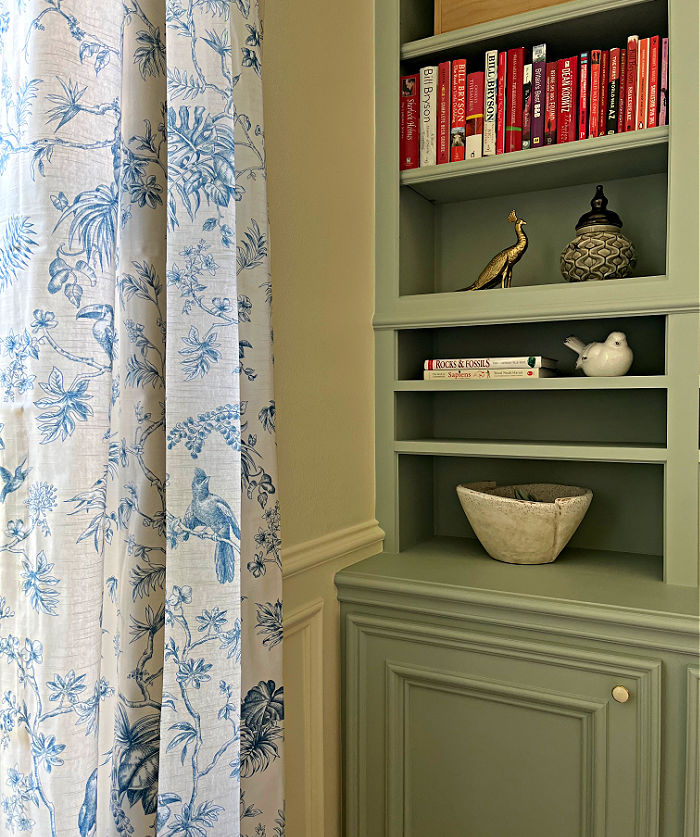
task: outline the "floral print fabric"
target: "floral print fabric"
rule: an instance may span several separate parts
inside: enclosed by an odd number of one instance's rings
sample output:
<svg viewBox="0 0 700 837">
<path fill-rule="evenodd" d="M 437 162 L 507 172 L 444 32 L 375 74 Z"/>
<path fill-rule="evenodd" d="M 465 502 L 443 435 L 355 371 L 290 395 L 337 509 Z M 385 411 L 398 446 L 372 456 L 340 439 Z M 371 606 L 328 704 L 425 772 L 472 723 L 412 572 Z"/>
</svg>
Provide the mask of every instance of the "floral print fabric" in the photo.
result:
<svg viewBox="0 0 700 837">
<path fill-rule="evenodd" d="M 0 834 L 161 837 L 283 837 L 282 739 L 284 708 L 281 679 L 282 607 L 272 364 L 264 138 L 261 99 L 262 27 L 254 0 L 0 0 Z"/>
</svg>

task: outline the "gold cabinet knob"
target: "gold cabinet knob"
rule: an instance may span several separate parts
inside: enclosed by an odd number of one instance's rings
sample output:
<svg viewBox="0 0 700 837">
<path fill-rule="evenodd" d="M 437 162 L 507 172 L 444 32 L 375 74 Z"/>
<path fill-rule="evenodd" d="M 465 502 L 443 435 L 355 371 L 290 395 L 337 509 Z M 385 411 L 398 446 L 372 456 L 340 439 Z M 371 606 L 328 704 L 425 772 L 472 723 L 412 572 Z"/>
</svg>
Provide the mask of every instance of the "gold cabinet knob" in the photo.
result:
<svg viewBox="0 0 700 837">
<path fill-rule="evenodd" d="M 619 703 L 624 703 L 628 701 L 631 696 L 629 690 L 625 686 L 621 685 L 616 685 L 612 690 L 612 696 L 615 701 Z"/>
</svg>

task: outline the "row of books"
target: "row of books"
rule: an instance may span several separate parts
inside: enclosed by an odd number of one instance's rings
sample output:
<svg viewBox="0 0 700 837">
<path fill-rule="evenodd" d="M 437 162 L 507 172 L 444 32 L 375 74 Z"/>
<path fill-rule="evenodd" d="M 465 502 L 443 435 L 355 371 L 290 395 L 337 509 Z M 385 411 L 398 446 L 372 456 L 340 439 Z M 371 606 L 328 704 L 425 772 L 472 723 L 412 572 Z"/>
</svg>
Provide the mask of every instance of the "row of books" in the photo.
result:
<svg viewBox="0 0 700 837">
<path fill-rule="evenodd" d="M 466 59 L 457 59 L 421 68 L 419 73 L 400 77 L 400 166 L 402 170 L 504 153 L 668 124 L 668 38 L 629 36 L 626 47 L 585 52 L 578 55 L 547 62 L 547 44 L 533 46 L 528 64 L 525 47 L 485 52 L 484 69 L 467 73 Z"/>
<path fill-rule="evenodd" d="M 424 380 L 505 379 L 529 379 L 555 377 L 557 373 L 557 361 L 543 356 L 518 356 L 514 357 L 490 357 L 447 359 L 425 359 L 423 375 Z"/>
</svg>

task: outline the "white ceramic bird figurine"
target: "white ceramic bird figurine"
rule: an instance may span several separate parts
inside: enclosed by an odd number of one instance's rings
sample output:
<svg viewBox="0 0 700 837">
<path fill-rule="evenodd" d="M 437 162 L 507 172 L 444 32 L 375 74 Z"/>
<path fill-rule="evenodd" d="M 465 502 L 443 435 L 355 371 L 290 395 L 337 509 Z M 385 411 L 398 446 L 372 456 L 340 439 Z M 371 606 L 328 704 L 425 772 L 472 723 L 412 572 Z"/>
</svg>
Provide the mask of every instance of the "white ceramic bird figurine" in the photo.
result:
<svg viewBox="0 0 700 837">
<path fill-rule="evenodd" d="M 627 343 L 626 335 L 621 332 L 611 332 L 604 343 L 596 342 L 586 344 L 574 335 L 564 339 L 564 344 L 579 355 L 576 365 L 576 369 L 582 369 L 586 376 L 596 377 L 619 376 L 625 375 L 631 366 L 633 359 L 633 353 Z"/>
</svg>

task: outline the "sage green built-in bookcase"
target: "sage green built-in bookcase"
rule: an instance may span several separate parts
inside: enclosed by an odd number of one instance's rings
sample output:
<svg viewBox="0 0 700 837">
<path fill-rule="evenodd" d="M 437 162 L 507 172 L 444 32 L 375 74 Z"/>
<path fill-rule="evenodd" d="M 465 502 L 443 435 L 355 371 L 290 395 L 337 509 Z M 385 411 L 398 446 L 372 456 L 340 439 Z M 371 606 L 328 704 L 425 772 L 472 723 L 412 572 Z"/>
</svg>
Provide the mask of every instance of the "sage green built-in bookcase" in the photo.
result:
<svg viewBox="0 0 700 837">
<path fill-rule="evenodd" d="M 698 588 L 700 339 L 700 3 L 696 0 L 579 0 L 433 37 L 431 0 L 376 0 L 376 405 L 377 517 L 386 534 L 385 552 L 343 569 L 336 577 L 343 629 L 344 827 L 345 837 L 423 837 L 430 834 L 492 837 L 699 837 L 700 761 L 698 754 L 700 629 Z M 484 51 L 546 42 L 551 58 L 623 44 L 629 34 L 658 34 L 670 39 L 670 126 L 398 173 L 399 75 L 448 58 L 466 57 L 468 68 L 481 69 Z M 573 483 L 593 489 L 593 504 L 571 543 L 551 565 L 511 566 L 491 559 L 476 540 L 455 495 L 458 482 L 481 481 Z M 600 182 L 639 254 L 635 275 L 625 280 L 570 284 L 560 278 L 558 257 Z M 424 358 L 499 355 L 549 355 L 559 360 L 564 377 L 529 380 L 422 381 Z M 592 342 L 615 330 L 625 331 L 636 358 L 627 377 L 599 379 L 574 376 L 574 355 L 561 343 L 570 333 Z M 512 289 L 458 293 L 514 235 L 506 219 L 513 207 L 527 222 L 530 248 L 515 269 Z"/>
<path fill-rule="evenodd" d="M 386 533 L 385 552 L 412 555 L 465 555 L 465 584 L 477 583 L 484 554 L 457 502 L 455 484 L 477 480 L 562 482 L 592 487 L 595 501 L 571 544 L 548 572 L 516 567 L 499 569 L 499 589 L 636 607 L 688 611 L 689 589 L 698 586 L 700 303 L 700 209 L 698 76 L 699 3 L 689 0 L 580 0 L 431 37 L 433 7 L 429 0 L 376 0 L 376 95 L 377 99 L 376 244 L 377 516 Z M 619 45 L 634 33 L 670 35 L 670 126 L 398 173 L 399 75 L 451 58 L 466 57 L 468 68 L 481 69 L 484 51 L 545 42 L 555 57 Z M 559 274 L 559 255 L 599 183 L 603 183 L 611 206 L 624 220 L 624 232 L 637 246 L 638 261 L 633 277 L 618 281 L 569 284 Z M 422 363 L 426 357 L 541 354 L 557 358 L 568 377 L 522 381 L 422 381 Z M 575 356 L 561 343 L 571 333 L 587 341 L 604 339 L 612 330 L 624 330 L 636 356 L 630 373 L 623 378 L 591 379 L 574 375 Z M 513 207 L 528 223 L 529 249 L 514 271 L 513 288 L 461 293 L 495 252 L 510 244 L 514 233 L 505 218 Z"/>
</svg>

